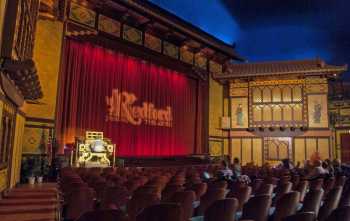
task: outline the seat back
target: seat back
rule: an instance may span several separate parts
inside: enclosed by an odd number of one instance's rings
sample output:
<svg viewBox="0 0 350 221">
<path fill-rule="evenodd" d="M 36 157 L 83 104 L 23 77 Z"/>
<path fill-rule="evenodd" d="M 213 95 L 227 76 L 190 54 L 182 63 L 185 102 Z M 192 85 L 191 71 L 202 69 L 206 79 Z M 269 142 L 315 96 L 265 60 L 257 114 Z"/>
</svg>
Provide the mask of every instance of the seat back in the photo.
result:
<svg viewBox="0 0 350 221">
<path fill-rule="evenodd" d="M 336 177 L 335 186 L 344 186 L 346 182 L 346 178 L 347 180 L 346 176 L 338 176 Z"/>
<path fill-rule="evenodd" d="M 225 221 L 234 221 L 235 219 L 235 214 L 239 206 L 239 201 L 235 198 L 227 198 L 225 199 L 215 201 L 211 206 L 207 207 L 209 208 L 205 211 L 204 217 L 204 221 L 218 221 L 216 220 Z"/>
<path fill-rule="evenodd" d="M 261 187 L 263 183 L 263 180 L 261 179 L 255 179 L 252 183 L 251 185 L 252 189 L 252 193 L 255 194 L 256 194 L 256 193 Z"/>
<path fill-rule="evenodd" d="M 137 215 L 136 220 L 137 221 L 184 221 L 183 218 L 183 212 L 182 208 L 179 204 L 171 203 L 163 203 L 159 204 L 156 204 L 148 207 L 144 209 L 141 213 Z"/>
<path fill-rule="evenodd" d="M 341 197 L 342 191 L 342 187 L 338 186 L 338 187 L 333 188 L 329 193 L 322 206 L 318 215 L 318 219 L 319 221 L 323 221 L 327 219 L 330 214 L 337 208 Z"/>
<path fill-rule="evenodd" d="M 339 206 L 340 207 L 350 206 L 350 188 L 347 188 L 347 190 L 344 190 L 346 191 L 342 193 L 342 196 L 340 201 Z"/>
<path fill-rule="evenodd" d="M 241 211 L 243 207 L 243 206 L 249 199 L 252 191 L 252 187 L 245 185 L 246 186 L 241 186 L 228 194 L 228 197 L 232 198 L 236 198 L 237 199 L 239 203 L 239 207 L 238 210 Z"/>
<path fill-rule="evenodd" d="M 330 177 L 324 180 L 323 188 L 325 192 L 325 194 L 323 195 L 327 196 L 327 195 L 335 186 L 335 179 L 334 177 Z"/>
<path fill-rule="evenodd" d="M 268 213 L 272 202 L 271 197 L 270 195 L 259 195 L 249 199 L 247 203 L 243 206 L 242 217 L 242 219 L 249 219 L 257 221 L 266 221 L 268 218 Z"/>
<path fill-rule="evenodd" d="M 167 185 L 163 191 L 162 192 L 162 201 L 167 202 L 175 193 L 183 190 L 183 187 L 180 185 Z"/>
<path fill-rule="evenodd" d="M 204 215 L 204 214 L 206 210 L 211 204 L 217 200 L 220 200 L 225 198 L 226 193 L 226 189 L 220 188 L 210 188 L 212 189 L 208 189 L 208 191 L 202 196 L 200 200 L 200 204 L 198 208 L 197 207 L 196 215 Z"/>
<path fill-rule="evenodd" d="M 226 189 L 228 185 L 226 181 L 224 180 L 216 180 L 218 181 L 214 181 L 208 184 L 208 189 L 217 189 L 221 188 Z"/>
<path fill-rule="evenodd" d="M 135 220 L 135 219 L 139 212 L 148 207 L 159 203 L 160 201 L 159 195 L 158 194 L 154 194 L 144 193 L 146 194 L 141 194 L 133 195 L 131 199 L 127 204 L 127 212 L 131 221 Z"/>
<path fill-rule="evenodd" d="M 77 221 L 127 221 L 127 217 L 126 214 L 119 210 L 110 209 L 108 210 L 100 210 L 90 211 L 85 213 L 76 220 Z"/>
<path fill-rule="evenodd" d="M 66 219 L 70 219 L 74 220 L 76 219 L 86 212 L 91 211 L 93 210 L 94 204 L 94 192 L 92 188 L 84 187 L 82 188 L 78 188 L 71 192 L 70 196 L 67 199 L 67 207 L 65 217 Z"/>
<path fill-rule="evenodd" d="M 303 202 L 309 185 L 309 182 L 305 180 L 304 181 L 300 181 L 295 190 L 299 192 L 300 194 L 300 202 Z"/>
<path fill-rule="evenodd" d="M 264 184 L 260 187 L 259 191 L 258 189 L 255 195 L 269 195 L 271 196 L 273 192 L 273 185 L 271 184 Z"/>
<path fill-rule="evenodd" d="M 294 191 L 299 185 L 300 181 L 300 176 L 295 174 L 293 176 L 292 174 L 291 182 L 293 183 L 293 187 Z"/>
<path fill-rule="evenodd" d="M 176 192 L 168 202 L 172 203 L 176 203 L 180 204 L 183 209 L 183 215 L 184 219 L 182 220 L 188 220 L 192 217 L 194 212 L 193 203 L 195 200 L 195 193 L 192 191 L 182 191 L 180 192 Z"/>
<path fill-rule="evenodd" d="M 288 181 L 281 183 L 278 187 L 277 185 L 276 196 L 274 200 L 274 202 L 278 201 L 281 197 L 292 190 L 292 183 Z"/>
<path fill-rule="evenodd" d="M 314 212 L 316 217 L 318 216 L 318 214 L 321 203 L 324 193 L 323 189 L 313 189 L 315 190 L 310 190 L 306 195 L 304 199 L 303 204 L 301 211 L 304 212 Z"/>
<path fill-rule="evenodd" d="M 128 190 L 124 187 L 107 187 L 104 192 L 103 196 L 101 200 L 101 208 L 107 209 L 108 208 L 119 208 L 122 206 L 126 205 L 130 197 L 130 194 Z"/>
<path fill-rule="evenodd" d="M 300 193 L 295 191 L 294 191 L 287 193 L 280 198 L 276 203 L 276 208 L 275 212 L 273 216 L 273 221 L 280 221 L 284 219 L 286 217 L 292 215 L 296 212 L 300 197 Z"/>
<path fill-rule="evenodd" d="M 287 217 L 282 220 L 284 221 L 315 221 L 315 219 L 316 217 L 314 212 L 300 212 L 302 213 L 298 213 Z"/>
<path fill-rule="evenodd" d="M 208 187 L 206 183 L 197 183 L 199 184 L 195 184 L 189 189 L 192 190 L 196 193 L 196 200 L 200 200 L 200 199 L 207 191 Z"/>
<path fill-rule="evenodd" d="M 311 190 L 320 189 L 323 187 L 324 179 L 322 178 L 317 178 L 319 179 L 315 179 L 311 181 L 310 182 L 310 188 Z"/>
<path fill-rule="evenodd" d="M 327 221 L 349 221 L 350 219 L 350 206 L 344 206 L 346 207 L 341 207 L 337 209 L 334 210 L 331 214 L 326 220 Z"/>
</svg>

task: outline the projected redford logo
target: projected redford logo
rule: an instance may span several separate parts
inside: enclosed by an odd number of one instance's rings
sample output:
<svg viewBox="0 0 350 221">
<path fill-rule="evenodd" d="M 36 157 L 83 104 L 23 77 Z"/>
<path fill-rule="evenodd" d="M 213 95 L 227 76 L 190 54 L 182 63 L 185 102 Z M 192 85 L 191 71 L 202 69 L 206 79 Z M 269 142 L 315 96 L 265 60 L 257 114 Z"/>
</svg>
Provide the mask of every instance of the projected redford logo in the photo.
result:
<svg viewBox="0 0 350 221">
<path fill-rule="evenodd" d="M 155 107 L 153 103 L 147 102 L 143 102 L 141 106 L 134 105 L 138 98 L 134 94 L 124 91 L 121 92 L 117 89 L 113 89 L 110 97 L 106 95 L 107 112 L 106 121 L 115 122 L 121 122 L 128 123 L 134 125 L 139 125 L 144 124 L 154 126 L 172 127 L 172 123 L 173 119 L 172 114 L 172 109 L 169 105 L 163 109 Z"/>
</svg>

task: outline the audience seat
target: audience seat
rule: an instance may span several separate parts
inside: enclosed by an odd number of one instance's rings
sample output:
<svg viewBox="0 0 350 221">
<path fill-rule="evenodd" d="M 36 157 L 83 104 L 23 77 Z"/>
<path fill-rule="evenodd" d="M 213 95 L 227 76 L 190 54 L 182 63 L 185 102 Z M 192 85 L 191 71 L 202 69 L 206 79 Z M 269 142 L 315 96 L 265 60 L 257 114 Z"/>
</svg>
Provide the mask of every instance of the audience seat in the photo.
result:
<svg viewBox="0 0 350 221">
<path fill-rule="evenodd" d="M 182 208 L 179 204 L 169 203 L 163 203 L 161 204 L 157 204 L 146 208 L 138 215 L 137 216 L 136 221 L 183 221 L 183 212 Z"/>
<path fill-rule="evenodd" d="M 211 206 L 207 207 L 209 208 L 205 211 L 204 217 L 204 221 L 235 221 L 235 214 L 237 210 L 239 207 L 239 203 L 237 199 L 235 198 L 227 198 L 225 199 L 215 201 Z"/>
</svg>

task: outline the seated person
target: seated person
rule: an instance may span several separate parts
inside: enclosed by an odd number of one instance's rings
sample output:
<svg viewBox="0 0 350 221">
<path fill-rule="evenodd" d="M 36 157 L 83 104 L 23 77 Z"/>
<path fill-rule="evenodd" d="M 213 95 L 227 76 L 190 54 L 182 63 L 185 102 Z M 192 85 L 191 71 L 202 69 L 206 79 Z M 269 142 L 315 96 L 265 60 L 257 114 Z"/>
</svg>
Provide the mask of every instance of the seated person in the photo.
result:
<svg viewBox="0 0 350 221">
<path fill-rule="evenodd" d="M 290 170 L 294 168 L 293 164 L 289 161 L 291 160 L 287 158 L 282 160 L 280 165 L 277 167 L 280 169 Z"/>
<path fill-rule="evenodd" d="M 227 162 L 226 161 L 222 161 L 222 165 L 221 165 L 222 167 L 220 171 L 219 169 L 219 175 L 226 178 L 231 178 L 233 176 L 233 172 L 232 171 L 228 166 Z"/>
<path fill-rule="evenodd" d="M 322 167 L 322 161 L 320 160 L 315 160 L 314 163 L 313 168 L 309 173 L 307 176 L 308 179 L 315 179 L 319 177 L 323 177 L 327 175 L 327 171 Z"/>
<path fill-rule="evenodd" d="M 233 167 L 233 172 L 236 177 L 239 177 L 241 174 L 241 166 L 238 158 L 234 158 Z"/>
<path fill-rule="evenodd" d="M 334 174 L 335 176 L 339 175 L 343 175 L 343 171 L 341 165 L 341 163 L 339 159 L 334 159 L 332 163 L 333 165 L 334 170 Z"/>
</svg>

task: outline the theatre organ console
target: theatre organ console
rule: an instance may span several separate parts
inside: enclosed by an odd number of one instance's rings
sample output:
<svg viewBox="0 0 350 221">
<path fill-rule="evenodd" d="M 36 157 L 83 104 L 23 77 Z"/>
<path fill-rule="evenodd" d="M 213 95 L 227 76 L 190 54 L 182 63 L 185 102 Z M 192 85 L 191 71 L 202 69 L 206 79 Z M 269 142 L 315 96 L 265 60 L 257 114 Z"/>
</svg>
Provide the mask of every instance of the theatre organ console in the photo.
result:
<svg viewBox="0 0 350 221">
<path fill-rule="evenodd" d="M 115 144 L 112 144 L 110 140 L 103 137 L 103 132 L 87 131 L 86 134 L 85 139 L 76 142 L 76 166 L 93 167 L 103 167 L 114 166 L 115 162 Z M 110 158 L 112 158 L 112 163 L 110 159 Z"/>
</svg>

